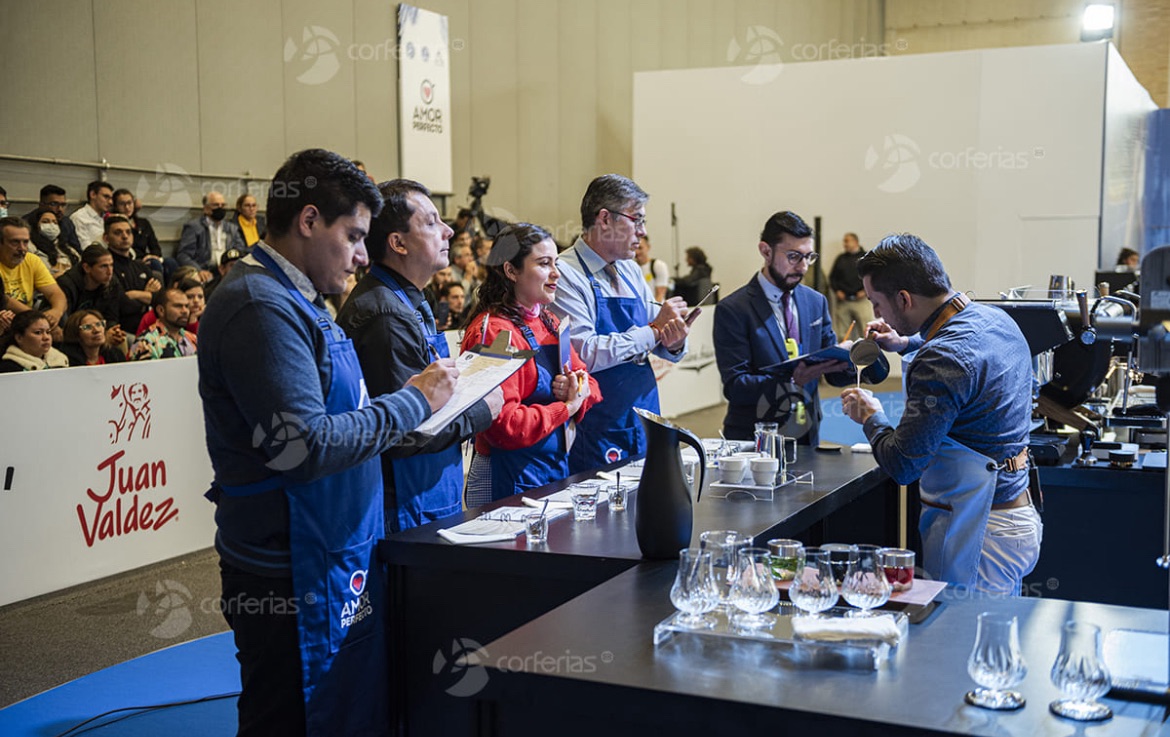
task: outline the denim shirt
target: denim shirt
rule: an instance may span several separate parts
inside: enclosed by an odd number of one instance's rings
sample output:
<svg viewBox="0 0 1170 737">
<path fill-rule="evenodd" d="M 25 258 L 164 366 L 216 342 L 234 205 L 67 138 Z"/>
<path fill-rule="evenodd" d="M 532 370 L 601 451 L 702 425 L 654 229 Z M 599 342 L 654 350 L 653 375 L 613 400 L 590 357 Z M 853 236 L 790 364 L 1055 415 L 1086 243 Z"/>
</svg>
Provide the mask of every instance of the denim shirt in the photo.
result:
<svg viewBox="0 0 1170 737">
<path fill-rule="evenodd" d="M 906 484 L 918 479 L 935 455 L 945 436 L 1000 463 L 1026 448 L 1031 425 L 1032 389 L 1030 350 L 1015 322 L 1003 310 L 973 302 L 946 322 L 931 341 L 925 341 L 925 334 L 938 312 L 925 321 L 922 333 L 912 337 L 904 355 L 917 350 L 904 375 L 906 409 L 897 427 L 892 426 L 882 410 L 867 419 L 863 428 L 879 464 L 899 484 Z M 1027 488 L 1027 472 L 999 471 L 993 504 L 1012 500 Z"/>
</svg>

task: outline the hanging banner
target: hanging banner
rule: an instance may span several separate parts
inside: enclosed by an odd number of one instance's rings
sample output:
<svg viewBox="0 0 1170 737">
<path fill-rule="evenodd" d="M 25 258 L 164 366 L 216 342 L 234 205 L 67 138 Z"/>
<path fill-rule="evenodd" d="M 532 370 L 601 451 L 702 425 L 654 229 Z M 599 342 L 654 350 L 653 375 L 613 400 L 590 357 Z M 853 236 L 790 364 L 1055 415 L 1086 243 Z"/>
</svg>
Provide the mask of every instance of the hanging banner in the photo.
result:
<svg viewBox="0 0 1170 737">
<path fill-rule="evenodd" d="M 447 16 L 400 3 L 398 13 L 399 106 L 400 114 L 399 135 L 401 176 L 419 181 L 437 194 L 453 194 L 452 167 L 450 69 L 450 53 Z"/>
<path fill-rule="evenodd" d="M 203 497 L 213 477 L 205 442 L 196 357 L 183 358 L 1 375 L 6 417 L 21 418 L 20 429 L 7 433 L 0 457 L 0 558 L 7 562 L 0 570 L 0 606 L 210 547 L 215 539 L 214 506 Z"/>
</svg>

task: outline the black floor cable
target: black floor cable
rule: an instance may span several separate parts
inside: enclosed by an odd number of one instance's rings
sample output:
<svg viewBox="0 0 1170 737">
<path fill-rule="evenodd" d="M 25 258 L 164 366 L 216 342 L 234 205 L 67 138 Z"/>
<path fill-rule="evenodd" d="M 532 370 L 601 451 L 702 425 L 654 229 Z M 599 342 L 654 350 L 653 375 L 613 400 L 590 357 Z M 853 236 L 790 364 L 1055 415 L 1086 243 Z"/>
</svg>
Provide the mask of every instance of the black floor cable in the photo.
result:
<svg viewBox="0 0 1170 737">
<path fill-rule="evenodd" d="M 241 692 L 233 692 L 203 697 L 195 699 L 145 706 L 131 706 L 113 709 L 85 720 L 60 733 L 54 737 L 66 737 L 79 734 L 90 729 L 107 726 L 132 717 L 151 712 L 174 707 L 195 704 L 222 699 L 238 697 Z M 100 724 L 90 724 L 107 716 L 124 711 L 130 711 L 134 712 Z"/>
</svg>

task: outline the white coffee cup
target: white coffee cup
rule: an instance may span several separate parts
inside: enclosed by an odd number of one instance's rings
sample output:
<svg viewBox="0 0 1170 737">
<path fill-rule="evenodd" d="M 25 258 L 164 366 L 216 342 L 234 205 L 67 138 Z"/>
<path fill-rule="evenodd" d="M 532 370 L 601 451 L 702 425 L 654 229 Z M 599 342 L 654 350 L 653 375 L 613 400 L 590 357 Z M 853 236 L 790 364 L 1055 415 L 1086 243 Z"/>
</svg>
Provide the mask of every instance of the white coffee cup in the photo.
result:
<svg viewBox="0 0 1170 737">
<path fill-rule="evenodd" d="M 779 470 L 779 459 L 774 457 L 761 457 L 750 460 L 751 473 L 755 484 L 761 486 L 771 486 L 775 484 L 777 474 Z"/>
<path fill-rule="evenodd" d="M 748 470 L 748 459 L 739 457 L 732 456 L 719 459 L 720 478 L 723 483 L 731 483 L 733 484 L 742 482 Z"/>
</svg>

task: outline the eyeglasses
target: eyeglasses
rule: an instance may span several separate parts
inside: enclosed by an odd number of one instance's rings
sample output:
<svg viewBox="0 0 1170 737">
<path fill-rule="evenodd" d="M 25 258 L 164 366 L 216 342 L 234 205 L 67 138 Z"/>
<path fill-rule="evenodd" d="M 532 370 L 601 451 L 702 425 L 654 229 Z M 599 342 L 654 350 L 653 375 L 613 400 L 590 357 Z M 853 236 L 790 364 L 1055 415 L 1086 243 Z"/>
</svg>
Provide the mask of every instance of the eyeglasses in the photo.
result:
<svg viewBox="0 0 1170 737">
<path fill-rule="evenodd" d="M 636 229 L 642 229 L 645 227 L 646 219 L 644 215 L 632 216 L 618 210 L 606 210 L 612 214 L 618 215 L 631 221 Z"/>
<path fill-rule="evenodd" d="M 91 332 L 100 329 L 104 330 L 104 324 L 100 323 L 91 323 L 87 324 L 83 324 L 78 326 L 79 330 L 83 332 Z"/>
<path fill-rule="evenodd" d="M 785 256 L 789 264 L 795 264 L 802 260 L 809 264 L 815 263 L 819 259 L 819 254 L 815 252 L 803 253 L 798 251 L 790 250 L 785 252 Z"/>
</svg>

